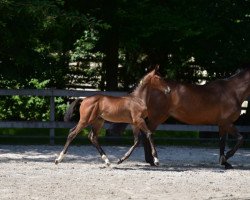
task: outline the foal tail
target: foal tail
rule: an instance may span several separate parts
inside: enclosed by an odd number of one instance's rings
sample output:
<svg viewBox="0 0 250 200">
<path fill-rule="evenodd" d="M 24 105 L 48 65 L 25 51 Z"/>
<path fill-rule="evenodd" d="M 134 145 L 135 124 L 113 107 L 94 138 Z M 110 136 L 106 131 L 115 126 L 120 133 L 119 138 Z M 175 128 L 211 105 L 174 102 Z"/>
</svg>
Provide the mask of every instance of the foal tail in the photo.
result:
<svg viewBox="0 0 250 200">
<path fill-rule="evenodd" d="M 64 117 L 64 121 L 66 122 L 70 122 L 79 121 L 80 117 L 79 110 L 81 103 L 83 99 L 77 98 L 79 99 L 74 100 L 69 106 L 66 111 Z"/>
</svg>

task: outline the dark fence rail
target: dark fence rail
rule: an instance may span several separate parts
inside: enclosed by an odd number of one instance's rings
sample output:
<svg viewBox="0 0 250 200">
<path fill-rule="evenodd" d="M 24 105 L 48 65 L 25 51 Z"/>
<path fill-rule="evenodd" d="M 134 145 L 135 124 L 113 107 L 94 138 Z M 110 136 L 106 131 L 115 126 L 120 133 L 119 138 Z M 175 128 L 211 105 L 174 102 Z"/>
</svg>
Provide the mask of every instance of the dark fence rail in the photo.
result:
<svg viewBox="0 0 250 200">
<path fill-rule="evenodd" d="M 62 96 L 73 97 L 85 97 L 97 94 L 102 94 L 116 96 L 120 96 L 128 93 L 122 92 L 116 92 L 108 91 L 110 92 L 94 91 L 84 91 L 70 90 L 48 89 L 0 89 L 0 96 L 18 95 L 23 96 L 46 96 L 50 97 L 50 121 L 0 121 L 0 128 L 46 128 L 50 129 L 50 143 L 54 145 L 55 133 L 55 128 L 71 128 L 77 123 L 61 122 L 55 121 L 55 101 L 54 97 Z M 157 130 L 178 131 L 196 131 L 217 132 L 219 127 L 211 125 L 194 125 L 172 124 L 162 124 L 157 127 Z M 250 132 L 250 126 L 236 126 L 240 132 Z M 129 125 L 126 129 L 132 129 Z M 103 126 L 107 129 L 107 124 Z"/>
</svg>

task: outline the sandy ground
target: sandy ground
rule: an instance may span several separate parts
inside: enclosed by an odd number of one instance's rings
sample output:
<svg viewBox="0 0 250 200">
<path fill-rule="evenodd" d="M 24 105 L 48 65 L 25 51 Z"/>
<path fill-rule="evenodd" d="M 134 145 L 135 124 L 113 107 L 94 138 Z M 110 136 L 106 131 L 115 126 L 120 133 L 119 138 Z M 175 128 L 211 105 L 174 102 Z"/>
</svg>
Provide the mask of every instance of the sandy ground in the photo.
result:
<svg viewBox="0 0 250 200">
<path fill-rule="evenodd" d="M 175 147 L 157 147 L 159 157 L 161 165 L 158 167 L 151 167 L 144 162 L 144 156 L 142 147 L 140 147 L 132 154 L 131 158 L 120 165 L 115 164 L 118 159 L 125 153 L 128 147 L 112 146 L 103 146 L 113 165 L 107 169 L 93 146 L 71 146 L 67 156 L 63 162 L 58 165 L 53 164 L 57 154 L 62 150 L 62 146 L 10 146 L 2 145 L 0 148 L 0 200 L 11 199 L 19 200 L 33 199 L 50 200 L 65 199 L 69 200 L 80 199 L 145 199 L 155 200 L 164 199 L 179 199 L 186 200 L 195 199 L 199 200 L 204 199 L 217 199 L 221 200 L 228 199 L 250 199 L 250 150 L 244 150 L 240 149 L 236 155 L 231 159 L 231 163 L 236 168 L 233 170 L 224 170 L 218 163 L 218 149 Z"/>
</svg>

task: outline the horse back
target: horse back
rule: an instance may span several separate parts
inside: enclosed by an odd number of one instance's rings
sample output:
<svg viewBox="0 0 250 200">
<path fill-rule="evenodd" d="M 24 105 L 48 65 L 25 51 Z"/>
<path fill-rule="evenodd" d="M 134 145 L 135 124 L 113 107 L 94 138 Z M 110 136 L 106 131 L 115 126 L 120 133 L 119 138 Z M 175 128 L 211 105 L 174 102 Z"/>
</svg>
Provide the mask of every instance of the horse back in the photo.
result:
<svg viewBox="0 0 250 200">
<path fill-rule="evenodd" d="M 216 124 L 224 118 L 230 117 L 233 113 L 237 111 L 237 102 L 236 98 L 227 81 L 222 80 L 218 80 L 205 85 L 180 84 L 172 94 L 172 106 L 171 115 L 183 122 L 194 124 Z"/>
</svg>

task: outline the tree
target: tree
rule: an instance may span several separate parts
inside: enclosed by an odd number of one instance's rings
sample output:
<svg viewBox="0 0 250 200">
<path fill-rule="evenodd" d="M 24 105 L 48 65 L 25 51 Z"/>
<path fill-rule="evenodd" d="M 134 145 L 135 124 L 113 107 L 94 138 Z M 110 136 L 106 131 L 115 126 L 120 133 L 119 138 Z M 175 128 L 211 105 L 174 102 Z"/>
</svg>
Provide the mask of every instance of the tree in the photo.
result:
<svg viewBox="0 0 250 200">
<path fill-rule="evenodd" d="M 61 88 L 65 86 L 65 76 L 68 72 L 69 57 L 69 52 L 73 47 L 76 38 L 79 38 L 89 22 L 87 17 L 75 11 L 68 9 L 67 4 L 63 1 L 58 0 L 50 1 L 41 1 L 37 0 L 33 1 L 14 1 L 6 0 L 0 2 L 0 9 L 1 13 L 0 18 L 0 26 L 2 26 L 0 33 L 0 44 L 1 42 L 0 53 L 1 67 L 0 76 L 4 79 L 12 79 L 24 83 L 28 86 L 28 83 L 31 78 L 36 78 L 40 80 L 50 79 L 50 86 Z"/>
</svg>

